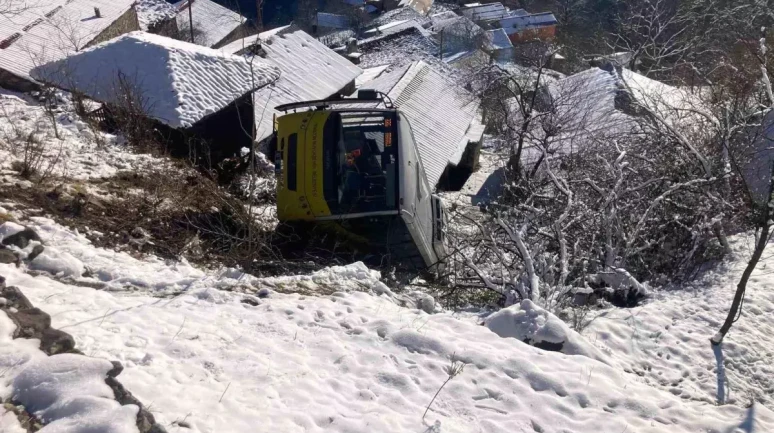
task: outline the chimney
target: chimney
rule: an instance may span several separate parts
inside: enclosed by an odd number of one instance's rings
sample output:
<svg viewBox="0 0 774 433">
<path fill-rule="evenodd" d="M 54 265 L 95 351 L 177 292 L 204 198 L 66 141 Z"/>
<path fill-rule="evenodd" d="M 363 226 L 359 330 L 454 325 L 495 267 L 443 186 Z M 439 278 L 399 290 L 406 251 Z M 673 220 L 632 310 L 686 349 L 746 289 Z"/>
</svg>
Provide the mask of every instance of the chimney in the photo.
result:
<svg viewBox="0 0 774 433">
<path fill-rule="evenodd" d="M 97 18 L 101 18 L 101 13 L 99 8 L 98 7 L 94 7 L 94 11 L 95 15 Z"/>
</svg>

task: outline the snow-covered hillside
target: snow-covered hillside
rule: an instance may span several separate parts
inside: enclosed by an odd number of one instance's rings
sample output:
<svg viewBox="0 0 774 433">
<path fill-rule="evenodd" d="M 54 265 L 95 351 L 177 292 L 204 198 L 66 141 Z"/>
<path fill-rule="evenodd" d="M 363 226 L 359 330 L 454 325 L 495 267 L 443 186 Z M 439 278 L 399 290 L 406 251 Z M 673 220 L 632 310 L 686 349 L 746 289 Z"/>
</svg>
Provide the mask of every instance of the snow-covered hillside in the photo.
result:
<svg viewBox="0 0 774 433">
<path fill-rule="evenodd" d="M 774 431 L 774 281 L 769 274 L 774 257 L 766 257 L 751 281 L 743 313 L 721 347 L 713 350 L 708 341 L 722 321 L 748 254 L 749 239 L 741 235 L 733 239 L 734 257 L 711 268 L 690 285 L 657 290 L 638 308 L 593 311 L 594 321 L 578 335 L 558 318 L 526 301 L 493 314 L 477 310 L 447 311 L 421 291 L 392 292 L 381 280 L 380 274 L 358 263 L 324 269 L 313 274 L 260 278 L 226 267 L 199 268 L 181 257 L 167 260 L 140 249 L 111 250 L 95 246 L 95 239 L 119 234 L 66 228 L 76 217 L 55 220 L 43 210 L 15 201 L 20 195 L 53 194 L 69 188 L 104 197 L 117 190 L 102 189 L 102 182 L 125 172 L 138 172 L 169 163 L 170 159 L 133 153 L 119 137 L 97 132 L 62 107 L 55 112 L 56 132 L 48 114 L 29 97 L 2 91 L 0 103 L 0 241 L 28 227 L 40 235 L 44 249 L 36 251 L 37 241 L 23 248 L 4 248 L 17 263 L 0 264 L 0 276 L 51 317 L 51 326 L 72 335 L 81 354 L 45 354 L 39 339 L 20 337 L 11 313 L 0 312 L 0 406 L 0 432 L 26 432 L 15 412 L 29 411 L 45 424 L 41 432 L 134 432 L 138 405 L 117 403 L 104 381 L 119 361 L 124 368 L 119 379 L 168 432 L 447 432 L 644 433 L 648 432 L 761 433 Z M 51 183 L 20 178 L 25 142 L 37 142 L 43 155 L 35 167 Z M 499 168 L 493 155 L 485 156 L 483 167 Z M 488 182 L 483 176 L 475 180 L 472 195 Z M 0 311 L 10 300 L 0 298 Z"/>
<path fill-rule="evenodd" d="M 74 335 L 79 349 L 90 356 L 123 362 L 122 381 L 170 431 L 231 432 L 371 431 L 518 432 L 765 432 L 774 429 L 770 392 L 772 332 L 767 332 L 774 321 L 774 297 L 764 271 L 759 274 L 741 321 L 724 344 L 725 368 L 718 369 L 708 339 L 733 291 L 727 281 L 737 276 L 739 262 L 708 275 L 695 290 L 664 294 L 640 308 L 604 312 L 576 342 L 594 357 L 544 351 L 512 338 L 503 338 L 483 325 L 480 314 L 441 311 L 434 314 L 409 307 L 379 281 L 379 274 L 357 264 L 327 270 L 311 276 L 258 279 L 230 270 L 202 271 L 184 263 L 166 263 L 154 258 L 140 259 L 92 247 L 85 238 L 41 217 L 30 222 L 46 243 L 47 258 L 33 260 L 31 266 L 60 275 L 30 275 L 25 268 L 0 264 L 0 274 L 51 315 L 54 326 Z M 445 385 L 423 420 L 425 409 L 448 376 L 454 361 L 465 364 L 464 371 Z M 89 269 L 89 277 L 63 278 L 73 266 Z M 726 405 L 716 405 L 716 382 L 727 395 Z M 99 281 L 109 290 L 94 290 Z M 742 259 L 742 241 L 735 245 Z"/>
</svg>

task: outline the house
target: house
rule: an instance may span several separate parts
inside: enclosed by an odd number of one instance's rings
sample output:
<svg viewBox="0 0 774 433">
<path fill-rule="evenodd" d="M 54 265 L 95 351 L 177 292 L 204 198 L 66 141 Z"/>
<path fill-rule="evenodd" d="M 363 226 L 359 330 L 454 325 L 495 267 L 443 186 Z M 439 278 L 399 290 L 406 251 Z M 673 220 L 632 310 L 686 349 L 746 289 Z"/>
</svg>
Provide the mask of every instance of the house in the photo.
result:
<svg viewBox="0 0 774 433">
<path fill-rule="evenodd" d="M 177 14 L 177 8 L 165 0 L 138 0 L 135 6 L 137 13 L 140 29 L 147 32 L 175 38 L 178 36 L 178 29 L 176 20 Z"/>
<path fill-rule="evenodd" d="M 424 28 L 421 20 L 413 18 L 399 19 L 385 23 L 380 23 L 375 27 L 363 33 L 364 39 L 358 40 L 358 51 L 362 53 L 360 67 L 368 68 L 385 65 L 392 65 L 402 67 L 419 60 L 428 60 L 437 58 L 440 52 L 439 45 L 433 38 L 432 32 Z"/>
<path fill-rule="evenodd" d="M 0 14 L 0 86 L 19 91 L 30 91 L 39 88 L 39 84 L 30 76 L 30 72 L 34 67 L 48 62 L 62 59 L 70 54 L 127 32 L 139 29 L 137 14 L 133 6 L 134 0 L 27 0 L 26 8 L 14 14 Z"/>
<path fill-rule="evenodd" d="M 507 9 L 502 3 L 496 2 L 497 3 L 467 5 L 460 9 L 461 15 L 474 21 L 486 23 L 493 22 L 509 17 L 512 13 L 519 14 L 526 13 L 523 9 L 513 12 Z"/>
<path fill-rule="evenodd" d="M 433 34 L 433 39 L 439 44 L 441 56 L 445 59 L 475 50 L 484 45 L 485 41 L 485 31 L 477 24 L 467 17 L 457 15 L 452 12 L 444 12 L 432 16 L 430 29 Z"/>
<path fill-rule="evenodd" d="M 440 190 L 458 190 L 477 165 L 484 128 L 480 121 L 477 101 L 440 72 L 425 62 L 419 61 L 407 66 L 382 74 L 369 83 L 364 84 L 361 88 L 377 90 L 389 96 L 397 108 L 403 112 L 409 120 L 429 183 Z"/>
<path fill-rule="evenodd" d="M 253 141 L 253 92 L 275 81 L 279 76 L 279 69 L 259 59 L 249 62 L 243 57 L 157 35 L 136 31 L 71 55 L 66 58 L 37 67 L 31 73 L 36 79 L 82 95 L 104 104 L 103 114 L 109 119 L 113 114 L 126 112 L 128 104 L 135 104 L 135 111 L 142 111 L 138 115 L 149 120 L 158 135 L 158 140 L 164 142 L 175 155 L 186 156 L 192 144 L 213 162 L 234 156 L 244 147 L 251 148 Z"/>
<path fill-rule="evenodd" d="M 542 13 L 510 16 L 499 20 L 500 27 L 505 31 L 512 43 L 517 43 L 533 41 L 537 40 L 542 41 L 550 41 L 554 39 L 556 32 L 556 26 L 558 22 L 555 17 L 551 12 L 544 12 Z"/>
<path fill-rule="evenodd" d="M 227 53 L 244 55 L 248 58 L 257 57 L 262 61 L 277 68 L 281 73 L 280 78 L 272 85 L 254 92 L 255 101 L 256 141 L 261 142 L 269 138 L 273 132 L 273 116 L 282 114 L 274 110 L 277 105 L 307 100 L 321 100 L 347 95 L 354 91 L 356 78 L 362 74 L 362 70 L 303 31 L 293 26 L 286 26 L 233 42 L 220 49 Z"/>
<path fill-rule="evenodd" d="M 237 39 L 243 38 L 251 33 L 250 27 L 245 17 L 211 0 L 184 0 L 174 4 L 178 11 L 177 16 L 177 22 L 180 38 L 207 47 L 218 48 Z M 193 26 L 193 36 L 191 30 Z"/>
</svg>

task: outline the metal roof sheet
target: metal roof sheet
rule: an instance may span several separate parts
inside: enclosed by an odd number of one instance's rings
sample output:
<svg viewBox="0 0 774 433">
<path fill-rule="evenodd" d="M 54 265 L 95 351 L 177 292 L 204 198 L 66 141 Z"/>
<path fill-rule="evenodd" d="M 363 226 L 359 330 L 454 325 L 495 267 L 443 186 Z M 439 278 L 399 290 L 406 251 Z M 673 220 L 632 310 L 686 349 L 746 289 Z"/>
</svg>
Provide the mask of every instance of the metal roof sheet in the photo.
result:
<svg viewBox="0 0 774 433">
<path fill-rule="evenodd" d="M 246 22 L 246 18 L 238 13 L 233 11 L 210 0 L 187 0 L 176 3 L 175 5 L 178 9 L 177 22 L 181 31 L 190 30 L 189 19 L 189 4 L 192 1 L 191 11 L 194 29 L 194 43 L 204 46 L 211 47 L 216 45 L 229 35 L 233 31 L 242 24 Z M 183 35 L 187 38 L 191 35 Z"/>
<path fill-rule="evenodd" d="M 256 140 L 260 141 L 270 136 L 273 130 L 273 114 L 280 114 L 273 109 L 278 105 L 300 101 L 325 99 L 340 92 L 363 72 L 360 68 L 301 30 L 279 32 L 268 37 L 257 35 L 264 40 L 261 45 L 266 54 L 263 60 L 277 67 L 281 72 L 280 78 L 271 86 L 258 90 L 255 94 L 256 125 L 257 133 Z"/>
<path fill-rule="evenodd" d="M 364 84 L 363 88 L 374 89 L 386 93 L 394 102 L 398 109 L 406 115 L 409 120 L 429 183 L 435 188 L 448 164 L 458 164 L 467 145 L 480 129 L 476 124 L 478 104 L 472 97 L 425 62 L 419 61 L 407 67 L 382 75 L 371 83 Z"/>
<path fill-rule="evenodd" d="M 475 21 L 489 21 L 504 18 L 508 16 L 508 10 L 500 3 L 489 3 L 491 4 L 478 5 L 464 8 L 460 11 L 464 16 Z"/>
<path fill-rule="evenodd" d="M 0 15 L 0 68 L 26 79 L 31 79 L 30 71 L 33 67 L 52 61 L 61 59 L 74 52 L 83 48 L 132 7 L 134 0 L 27 0 L 25 9 L 17 13 Z M 96 16 L 95 8 L 99 9 L 100 17 Z"/>
</svg>

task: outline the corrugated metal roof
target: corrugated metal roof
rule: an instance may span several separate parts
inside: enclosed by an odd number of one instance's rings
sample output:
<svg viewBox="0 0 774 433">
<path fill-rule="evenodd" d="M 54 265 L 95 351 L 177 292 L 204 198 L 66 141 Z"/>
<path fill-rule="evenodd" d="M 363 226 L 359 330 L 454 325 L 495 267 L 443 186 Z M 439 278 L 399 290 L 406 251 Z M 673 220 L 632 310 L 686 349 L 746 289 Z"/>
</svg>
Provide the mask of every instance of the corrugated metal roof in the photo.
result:
<svg viewBox="0 0 774 433">
<path fill-rule="evenodd" d="M 32 73 L 35 78 L 68 90 L 77 90 L 89 97 L 100 102 L 116 102 L 125 97 L 118 83 L 119 76 L 124 76 L 143 99 L 147 100 L 147 115 L 174 128 L 187 128 L 205 117 L 222 109 L 237 99 L 279 78 L 279 69 L 262 61 L 248 62 L 244 57 L 226 54 L 213 49 L 144 32 L 138 31 L 129 33 L 74 54 L 67 58 L 35 68 Z"/>
<path fill-rule="evenodd" d="M 233 11 L 210 0 L 192 0 L 191 15 L 192 15 L 194 31 L 194 43 L 204 46 L 211 47 L 216 45 L 233 31 L 242 24 L 246 22 L 246 18 L 238 13 Z M 183 36 L 190 39 L 190 33 L 186 34 L 185 31 L 190 32 L 189 17 L 189 1 L 182 1 L 175 4 L 178 9 L 177 22 L 180 30 L 184 32 Z"/>
<path fill-rule="evenodd" d="M 351 27 L 351 21 L 349 16 L 330 13 L 318 12 L 316 16 L 317 27 L 331 28 L 338 29 L 347 29 Z"/>
<path fill-rule="evenodd" d="M 470 139 L 478 134 L 477 117 L 478 104 L 473 98 L 426 63 L 421 61 L 407 67 L 382 75 L 371 83 L 364 84 L 363 88 L 374 89 L 387 94 L 394 102 L 398 109 L 406 115 L 409 120 L 429 183 L 436 186 L 448 164 L 458 164 Z"/>
<path fill-rule="evenodd" d="M 416 32 L 423 37 L 430 37 L 431 33 L 426 29 L 417 21 L 413 19 L 409 19 L 407 20 L 400 20 L 388 23 L 372 29 L 367 30 L 364 34 L 365 38 L 359 41 L 359 46 L 367 46 L 390 36 L 402 33 Z"/>
<path fill-rule="evenodd" d="M 503 19 L 500 20 L 500 24 L 507 34 L 519 33 L 525 30 L 551 25 L 557 24 L 557 21 L 553 14 L 549 12 L 520 16 L 514 16 Z"/>
<path fill-rule="evenodd" d="M 61 59 L 85 46 L 132 7 L 133 0 L 26 0 L 27 9 L 15 14 L 0 14 L 0 68 L 26 79 L 30 79 L 30 70 L 37 65 Z M 95 6 L 100 12 L 100 17 L 96 17 Z"/>
<path fill-rule="evenodd" d="M 269 37 L 262 43 L 262 48 L 266 52 L 265 61 L 279 68 L 282 74 L 274 85 L 258 90 L 255 95 L 257 142 L 271 135 L 273 128 L 273 117 L 275 113 L 280 114 L 273 109 L 278 105 L 300 101 L 325 99 L 338 93 L 363 73 L 361 69 L 301 30 L 277 33 Z"/>
<path fill-rule="evenodd" d="M 504 18 L 508 16 L 508 10 L 500 3 L 489 3 L 491 4 L 480 5 L 463 8 L 460 12 L 466 17 L 475 21 L 490 21 Z"/>
<path fill-rule="evenodd" d="M 509 49 L 513 48 L 512 42 L 510 40 L 506 32 L 501 28 L 493 30 L 487 31 L 487 39 L 489 43 L 489 48 L 493 50 L 498 50 Z"/>
</svg>

